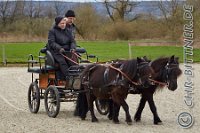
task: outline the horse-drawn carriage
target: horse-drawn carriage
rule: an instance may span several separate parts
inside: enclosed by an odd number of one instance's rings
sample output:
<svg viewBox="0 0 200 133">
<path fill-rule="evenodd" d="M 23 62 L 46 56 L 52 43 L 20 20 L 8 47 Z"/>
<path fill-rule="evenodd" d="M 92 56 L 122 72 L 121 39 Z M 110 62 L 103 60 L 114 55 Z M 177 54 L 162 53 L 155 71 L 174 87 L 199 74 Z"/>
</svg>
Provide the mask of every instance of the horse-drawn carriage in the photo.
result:
<svg viewBox="0 0 200 133">
<path fill-rule="evenodd" d="M 88 58 L 94 58 L 98 63 L 98 58 L 93 55 L 88 55 L 85 49 L 79 48 L 74 52 L 71 52 L 72 58 L 63 55 L 67 60 L 71 61 L 74 65 L 70 66 L 68 70 L 71 78 L 68 83 L 60 77 L 59 71 L 59 67 L 50 52 L 44 48 L 39 53 L 39 61 L 34 60 L 33 55 L 29 55 L 28 62 L 28 72 L 32 73 L 32 82 L 29 87 L 28 94 L 28 100 L 29 108 L 32 113 L 37 113 L 40 105 L 40 99 L 44 99 L 45 108 L 49 117 L 55 117 L 58 115 L 60 108 L 60 102 L 77 101 L 77 104 L 81 109 L 78 115 L 84 120 L 89 109 L 91 113 L 92 122 L 98 121 L 94 113 L 93 106 L 93 101 L 95 101 L 98 112 L 105 115 L 109 112 L 108 118 L 113 120 L 114 123 L 119 123 L 118 117 L 120 106 L 122 106 L 126 114 L 126 122 L 131 125 L 132 121 L 128 105 L 125 101 L 126 98 L 132 89 L 138 89 L 139 93 L 132 92 L 132 94 L 142 94 L 141 100 L 138 109 L 134 118 L 138 122 L 141 118 L 141 113 L 146 102 L 148 101 L 152 112 L 154 116 L 154 124 L 158 124 L 162 122 L 157 114 L 155 105 L 153 99 L 153 95 L 156 89 L 160 86 L 167 86 L 169 90 L 177 90 L 177 79 L 181 72 L 179 65 L 178 58 L 174 56 L 163 58 L 159 58 L 155 60 L 151 61 L 143 58 L 139 58 L 130 60 L 122 60 L 118 63 L 106 64 L 91 63 Z M 112 100 L 112 105 L 108 101 L 106 105 L 100 103 L 99 99 Z M 34 78 L 34 73 L 38 74 L 40 78 Z M 82 57 L 85 53 L 86 59 L 84 61 Z M 37 64 L 38 62 L 39 66 L 35 67 L 34 64 Z M 81 98 L 81 94 L 83 94 Z"/>
<path fill-rule="evenodd" d="M 55 117 L 58 115 L 60 108 L 60 102 L 65 102 L 76 101 L 78 93 L 84 93 L 84 91 L 79 89 L 81 88 L 80 80 L 80 75 L 81 73 L 87 65 L 91 63 L 92 62 L 88 60 L 92 58 L 94 59 L 91 59 L 97 62 L 98 62 L 98 57 L 94 55 L 88 55 L 86 50 L 83 48 L 78 48 L 73 52 L 67 52 L 71 54 L 71 58 L 68 57 L 64 55 L 63 56 L 73 64 L 69 67 L 68 71 L 69 71 L 70 80 L 68 83 L 63 79 L 58 65 L 55 61 L 50 51 L 45 48 L 42 48 L 39 53 L 38 60 L 34 60 L 34 56 L 30 54 L 28 58 L 28 72 L 32 73 L 32 81 L 29 87 L 28 94 L 28 102 L 29 108 L 32 113 L 37 113 L 39 109 L 40 105 L 40 99 L 44 99 L 44 103 L 46 111 L 49 117 Z M 39 77 L 35 78 L 35 74 L 39 75 Z M 101 114 L 101 110 L 100 107 L 97 107 L 100 112 Z M 82 56 L 86 58 L 84 60 Z M 97 106 L 100 104 L 96 104 Z"/>
</svg>

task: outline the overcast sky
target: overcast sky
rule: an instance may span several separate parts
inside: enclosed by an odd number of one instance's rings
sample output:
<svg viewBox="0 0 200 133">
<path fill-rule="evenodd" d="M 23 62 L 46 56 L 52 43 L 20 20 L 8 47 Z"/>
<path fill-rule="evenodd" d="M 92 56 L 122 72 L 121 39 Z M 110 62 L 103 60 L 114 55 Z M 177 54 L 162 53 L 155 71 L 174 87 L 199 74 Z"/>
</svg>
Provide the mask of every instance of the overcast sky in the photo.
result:
<svg viewBox="0 0 200 133">
<path fill-rule="evenodd" d="M 73 2 L 96 2 L 94 1 L 101 2 L 105 0 L 103 0 L 33 0 L 36 1 L 60 1 Z M 130 0 L 133 1 L 161 1 L 159 0 Z M 0 0 L 1 1 L 8 1 L 6 0 Z M 109 0 L 112 1 L 116 1 L 114 0 Z M 31 0 L 27 0 L 25 1 L 29 1 Z M 179 1 L 183 1 L 185 0 L 181 0 Z M 167 0 L 162 0 L 165 1 Z M 171 0 L 169 0 L 169 1 L 170 1 Z"/>
<path fill-rule="evenodd" d="M 36 1 L 60 1 L 73 2 L 96 2 L 94 1 L 101 2 L 105 0 L 103 0 L 33 0 Z M 159 1 L 157 0 L 130 0 L 133 1 Z M 6 0 L 0 0 L 1 1 L 8 1 Z M 116 1 L 114 0 L 109 0 L 112 1 Z M 27 0 L 25 1 L 29 1 L 31 0 Z"/>
</svg>

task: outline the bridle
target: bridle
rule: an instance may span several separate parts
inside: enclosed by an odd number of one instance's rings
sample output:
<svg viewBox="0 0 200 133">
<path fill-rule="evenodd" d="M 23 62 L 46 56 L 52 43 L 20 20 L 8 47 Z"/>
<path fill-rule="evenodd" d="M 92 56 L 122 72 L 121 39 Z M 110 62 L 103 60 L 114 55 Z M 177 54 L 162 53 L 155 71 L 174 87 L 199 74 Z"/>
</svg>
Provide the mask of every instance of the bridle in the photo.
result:
<svg viewBox="0 0 200 133">
<path fill-rule="evenodd" d="M 164 72 L 165 73 L 166 73 L 165 77 L 164 78 L 164 82 L 162 82 L 152 79 L 148 79 L 151 81 L 160 85 L 167 86 L 168 88 L 170 80 L 169 79 L 169 75 L 171 70 L 174 69 L 178 68 L 178 64 L 169 64 L 169 62 L 165 65 L 164 69 L 165 67 Z M 173 67 L 170 67 L 171 66 Z"/>
<path fill-rule="evenodd" d="M 165 80 L 165 84 L 166 82 L 168 87 L 170 80 L 169 79 L 169 75 L 172 69 L 177 69 L 178 68 L 178 64 L 171 64 L 167 63 L 165 67 L 166 75 Z"/>
</svg>

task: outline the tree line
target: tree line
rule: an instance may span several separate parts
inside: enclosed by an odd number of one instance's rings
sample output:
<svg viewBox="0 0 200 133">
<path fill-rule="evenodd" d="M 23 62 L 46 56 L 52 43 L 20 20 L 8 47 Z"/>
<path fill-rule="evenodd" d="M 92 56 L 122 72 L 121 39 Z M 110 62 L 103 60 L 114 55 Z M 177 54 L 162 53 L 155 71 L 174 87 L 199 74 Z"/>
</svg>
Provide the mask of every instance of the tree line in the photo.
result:
<svg viewBox="0 0 200 133">
<path fill-rule="evenodd" d="M 75 23 L 77 27 L 78 31 L 76 35 L 77 39 L 92 40 L 124 40 L 147 39 L 177 40 L 179 41 L 182 36 L 184 20 L 183 19 L 183 4 L 188 3 L 194 5 L 195 10 L 194 14 L 195 24 L 195 34 L 198 39 L 200 27 L 200 17 L 199 15 L 200 11 L 199 7 L 200 3 L 198 0 L 188 0 L 185 2 L 181 2 L 178 0 L 162 0 L 157 2 L 153 5 L 158 9 L 161 14 L 160 18 L 154 15 L 150 9 L 148 13 L 139 13 L 131 15 L 139 4 L 139 2 L 135 2 L 128 0 L 117 0 L 113 2 L 108 0 L 104 0 L 103 3 L 106 14 L 107 15 L 103 15 L 96 10 L 92 3 L 82 3 L 71 5 L 64 4 L 64 1 L 55 1 L 50 5 L 42 3 L 44 2 L 29 0 L 31 1 L 19 0 L 12 1 L 11 0 L 7 0 L 3 1 L 0 1 L 0 41 L 45 41 L 47 37 L 49 29 L 52 27 L 54 20 L 55 16 L 64 15 L 67 10 L 70 9 L 74 10 L 76 13 L 76 19 Z"/>
</svg>

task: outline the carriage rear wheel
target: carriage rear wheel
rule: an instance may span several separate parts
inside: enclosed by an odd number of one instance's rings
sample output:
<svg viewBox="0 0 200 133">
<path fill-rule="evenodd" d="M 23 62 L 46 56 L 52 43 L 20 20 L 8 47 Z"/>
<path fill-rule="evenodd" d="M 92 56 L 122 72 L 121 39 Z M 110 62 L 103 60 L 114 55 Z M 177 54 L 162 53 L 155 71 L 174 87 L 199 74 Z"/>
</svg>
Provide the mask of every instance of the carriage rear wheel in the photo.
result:
<svg viewBox="0 0 200 133">
<path fill-rule="evenodd" d="M 109 102 L 105 100 L 102 100 L 96 99 L 95 102 L 96 107 L 98 112 L 102 115 L 107 115 L 109 112 Z M 103 101 L 104 104 L 102 104 Z"/>
<path fill-rule="evenodd" d="M 51 117 L 55 118 L 58 114 L 60 110 L 60 99 L 59 92 L 57 88 L 53 86 L 49 86 L 45 92 L 44 96 L 45 108 L 47 113 L 49 117 Z"/>
<path fill-rule="evenodd" d="M 29 87 L 28 94 L 28 103 L 30 112 L 35 113 L 37 113 L 39 109 L 40 105 L 40 92 L 37 82 L 32 82 Z"/>
</svg>

